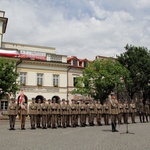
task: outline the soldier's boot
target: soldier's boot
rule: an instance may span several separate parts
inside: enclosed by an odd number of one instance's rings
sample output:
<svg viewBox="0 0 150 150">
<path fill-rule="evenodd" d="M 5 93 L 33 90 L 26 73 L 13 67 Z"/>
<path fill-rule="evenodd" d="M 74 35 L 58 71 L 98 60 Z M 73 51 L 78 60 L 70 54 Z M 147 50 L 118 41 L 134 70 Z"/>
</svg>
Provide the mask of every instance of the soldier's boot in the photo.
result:
<svg viewBox="0 0 150 150">
<path fill-rule="evenodd" d="M 114 123 L 114 128 L 115 132 L 118 132 L 118 130 L 116 130 L 116 123 Z"/>
<path fill-rule="evenodd" d="M 13 130 L 12 124 L 11 126 L 10 124 L 10 129 L 8 130 Z"/>
<path fill-rule="evenodd" d="M 115 132 L 115 128 L 114 123 L 111 123 L 112 127 L 112 132 Z"/>
</svg>

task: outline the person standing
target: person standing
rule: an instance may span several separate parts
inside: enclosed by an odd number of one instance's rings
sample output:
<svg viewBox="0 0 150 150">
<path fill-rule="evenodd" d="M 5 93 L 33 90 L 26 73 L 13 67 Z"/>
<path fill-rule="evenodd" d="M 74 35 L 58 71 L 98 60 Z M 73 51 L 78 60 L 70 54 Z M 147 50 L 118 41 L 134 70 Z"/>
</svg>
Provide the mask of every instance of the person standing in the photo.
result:
<svg viewBox="0 0 150 150">
<path fill-rule="evenodd" d="M 116 130 L 116 124 L 118 123 L 116 123 L 118 115 L 118 111 L 119 107 L 118 101 L 113 93 L 112 95 L 111 93 L 110 104 L 110 110 L 111 118 L 112 132 L 118 132 L 118 130 Z"/>
<path fill-rule="evenodd" d="M 66 117 L 68 113 L 67 110 L 68 112 L 67 108 L 67 104 L 65 103 L 65 99 L 62 99 L 61 111 L 62 119 L 62 127 L 65 128 L 66 128 Z"/>
<path fill-rule="evenodd" d="M 47 121 L 48 107 L 48 105 L 46 102 L 46 100 L 47 99 L 43 98 L 43 103 L 41 105 L 42 121 L 42 129 L 47 129 L 47 125 L 46 127 Z"/>
<path fill-rule="evenodd" d="M 36 126 L 37 128 L 41 128 L 41 99 L 38 99 L 37 108 L 36 122 Z"/>
<path fill-rule="evenodd" d="M 110 103 L 109 105 L 108 101 L 107 99 L 104 103 L 103 108 L 104 122 L 105 125 L 111 125 L 109 124 L 110 112 Z"/>
<path fill-rule="evenodd" d="M 145 109 L 144 107 L 145 111 L 145 116 L 147 123 L 149 121 L 148 117 L 150 112 L 149 106 L 147 101 L 145 101 L 145 107 L 144 105 Z"/>
<path fill-rule="evenodd" d="M 141 122 L 145 122 L 144 109 L 143 99 L 141 99 L 139 105 L 138 109 L 139 113 L 140 122 L 143 123 Z"/>
<path fill-rule="evenodd" d="M 53 98 L 51 107 L 52 121 L 52 129 L 56 129 L 57 127 L 57 123 L 58 109 L 58 103 L 57 105 L 56 100 L 57 99 Z"/>
<path fill-rule="evenodd" d="M 87 110 L 88 108 L 88 118 L 89 124 L 90 126 L 94 126 L 95 125 L 94 122 L 94 117 L 96 113 L 96 107 L 93 101 L 94 100 L 90 100 L 90 104 L 89 102 L 88 106 Z"/>
<path fill-rule="evenodd" d="M 8 113 L 9 119 L 10 129 L 8 130 L 15 130 L 15 127 L 14 129 L 15 125 L 16 118 L 18 111 L 17 104 L 15 102 L 15 98 L 11 98 L 11 101 L 8 106 Z"/>
<path fill-rule="evenodd" d="M 132 123 L 137 123 L 135 122 L 136 110 L 136 105 L 133 100 L 132 100 L 130 104 L 130 109 L 131 119 Z"/>
<path fill-rule="evenodd" d="M 36 122 L 37 108 L 37 103 L 35 103 L 35 98 L 32 98 L 32 101 L 29 106 L 29 113 L 31 126 L 31 130 L 33 129 L 37 129 L 35 127 Z"/>
<path fill-rule="evenodd" d="M 67 102 L 67 112 L 66 121 L 66 125 L 67 127 L 71 127 L 70 124 L 70 107 L 69 100 L 65 101 Z"/>
<path fill-rule="evenodd" d="M 23 101 L 21 105 L 20 103 L 18 109 L 20 113 L 18 113 L 22 116 L 20 116 L 21 122 L 21 130 L 25 130 L 25 125 L 26 117 L 28 116 L 27 109 L 28 111 L 27 105 L 27 101 L 26 103 L 24 98 L 23 97 Z"/>
<path fill-rule="evenodd" d="M 121 124 L 122 124 L 123 112 L 124 109 L 122 108 L 124 108 L 122 102 L 120 101 L 118 101 L 119 105 L 119 110 L 118 119 L 118 123 Z"/>
<path fill-rule="evenodd" d="M 61 113 L 61 102 L 62 101 L 58 100 L 58 105 L 57 118 L 57 125 L 60 129 L 61 126 L 62 128 L 61 123 L 62 118 Z"/>
<path fill-rule="evenodd" d="M 103 112 L 103 107 L 99 99 L 98 100 L 96 106 L 96 111 L 97 117 L 96 115 L 97 126 L 102 126 L 101 120 Z"/>
<path fill-rule="evenodd" d="M 49 99 L 48 102 L 48 108 L 47 121 L 47 128 L 51 128 L 51 117 L 52 119 L 51 114 L 51 99 Z"/>
<path fill-rule="evenodd" d="M 78 111 L 77 112 L 77 107 L 74 100 L 72 98 L 72 102 L 70 107 L 71 121 L 71 127 L 76 127 L 77 123 L 76 125 L 76 115 Z"/>
<path fill-rule="evenodd" d="M 126 100 L 123 105 L 123 111 L 124 109 L 123 113 L 124 123 L 127 124 L 128 124 L 129 112 L 129 105 L 127 101 L 128 100 Z"/>
<path fill-rule="evenodd" d="M 87 126 L 86 125 L 86 117 L 87 111 L 87 107 L 84 100 L 81 100 L 81 103 L 79 107 L 80 123 L 80 126 L 83 127 Z"/>
</svg>

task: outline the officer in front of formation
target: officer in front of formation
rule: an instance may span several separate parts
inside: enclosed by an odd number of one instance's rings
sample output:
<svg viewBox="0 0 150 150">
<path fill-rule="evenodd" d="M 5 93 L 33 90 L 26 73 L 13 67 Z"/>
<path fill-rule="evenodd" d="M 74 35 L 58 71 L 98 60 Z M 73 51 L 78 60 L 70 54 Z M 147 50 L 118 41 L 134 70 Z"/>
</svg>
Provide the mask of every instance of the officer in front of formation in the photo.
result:
<svg viewBox="0 0 150 150">
<path fill-rule="evenodd" d="M 8 106 L 8 113 L 9 119 L 10 129 L 8 130 L 15 130 L 15 129 L 14 126 L 15 128 L 15 123 L 16 117 L 18 113 L 17 103 L 16 105 L 15 100 L 15 98 L 11 98 L 11 101 Z"/>
<path fill-rule="evenodd" d="M 37 107 L 37 103 L 35 103 L 35 98 L 32 98 L 32 101 L 29 106 L 29 113 L 31 126 L 31 130 L 34 129 L 36 129 L 35 125 L 36 123 Z"/>
<path fill-rule="evenodd" d="M 107 99 L 106 100 L 104 103 L 103 108 L 104 122 L 105 125 L 111 125 L 109 123 L 110 109 L 110 105 Z"/>
<path fill-rule="evenodd" d="M 110 104 L 110 110 L 111 118 L 112 132 L 118 132 L 118 130 L 116 130 L 116 124 L 118 123 L 116 123 L 118 116 L 118 111 L 119 105 L 118 101 L 113 93 L 112 95 L 111 93 Z"/>
</svg>

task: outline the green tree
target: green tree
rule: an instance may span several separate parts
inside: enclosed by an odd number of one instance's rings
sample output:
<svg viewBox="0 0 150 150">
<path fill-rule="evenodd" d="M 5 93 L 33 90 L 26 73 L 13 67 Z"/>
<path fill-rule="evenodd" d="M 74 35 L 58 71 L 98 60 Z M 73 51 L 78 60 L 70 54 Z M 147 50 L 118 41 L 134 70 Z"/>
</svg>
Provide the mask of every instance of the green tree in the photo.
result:
<svg viewBox="0 0 150 150">
<path fill-rule="evenodd" d="M 143 47 L 138 47 L 130 45 L 127 44 L 125 48 L 126 52 L 123 53 L 119 56 L 117 56 L 119 62 L 129 71 L 129 75 L 128 77 L 124 79 L 125 85 L 131 99 L 133 99 L 133 98 L 136 92 L 143 91 L 143 96 L 145 91 L 146 93 L 147 91 L 145 90 L 149 89 L 148 87 L 148 83 L 150 80 L 150 51 L 146 50 L 148 49 Z"/>
<path fill-rule="evenodd" d="M 16 71 L 16 62 L 12 60 L 7 60 L 3 58 L 0 58 L 0 87 L 1 91 L 0 94 L 0 98 L 4 96 L 7 92 L 8 93 L 12 92 L 14 95 L 19 88 L 18 83 L 17 85 L 16 80 L 18 77 L 18 73 Z"/>
<path fill-rule="evenodd" d="M 118 92 L 125 88 L 124 87 L 123 77 L 128 75 L 128 71 L 116 60 L 112 59 L 103 60 L 103 59 L 101 60 L 95 60 L 94 62 L 90 63 L 88 67 L 83 71 L 83 76 L 77 77 L 76 80 L 77 82 L 76 87 L 72 92 L 73 94 L 77 93 L 90 96 L 95 99 L 95 100 L 100 99 L 102 103 L 103 103 L 108 96 L 112 91 Z"/>
</svg>

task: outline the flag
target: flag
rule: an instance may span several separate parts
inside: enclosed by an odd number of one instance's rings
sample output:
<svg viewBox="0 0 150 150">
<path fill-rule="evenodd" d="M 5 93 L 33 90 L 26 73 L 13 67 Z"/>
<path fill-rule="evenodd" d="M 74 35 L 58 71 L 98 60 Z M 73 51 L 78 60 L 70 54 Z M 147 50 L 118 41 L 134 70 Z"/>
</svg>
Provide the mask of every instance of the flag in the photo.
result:
<svg viewBox="0 0 150 150">
<path fill-rule="evenodd" d="M 26 110 L 25 105 L 23 105 L 24 95 L 23 90 L 20 91 L 19 103 L 21 107 L 21 108 Z"/>
</svg>

